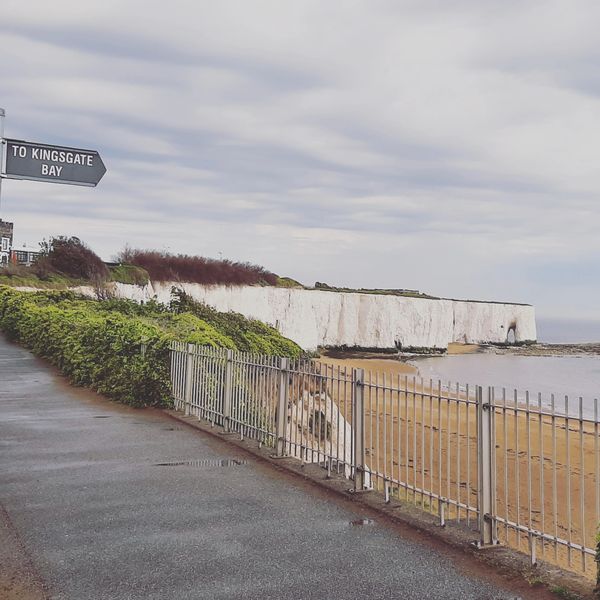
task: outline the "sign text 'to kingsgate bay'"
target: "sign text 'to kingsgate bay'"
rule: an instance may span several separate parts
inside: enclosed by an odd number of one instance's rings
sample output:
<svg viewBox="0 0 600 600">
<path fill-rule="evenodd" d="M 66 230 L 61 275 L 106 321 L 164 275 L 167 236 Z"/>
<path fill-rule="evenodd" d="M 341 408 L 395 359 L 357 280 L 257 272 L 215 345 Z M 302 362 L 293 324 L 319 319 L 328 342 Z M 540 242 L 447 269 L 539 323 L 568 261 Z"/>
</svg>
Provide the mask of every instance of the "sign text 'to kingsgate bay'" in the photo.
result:
<svg viewBox="0 0 600 600">
<path fill-rule="evenodd" d="M 11 179 L 19 179 L 88 186 L 96 186 L 106 171 L 106 167 L 97 151 L 35 143 L 5 138 L 2 143 L 5 145 L 3 155 L 2 176 Z"/>
</svg>

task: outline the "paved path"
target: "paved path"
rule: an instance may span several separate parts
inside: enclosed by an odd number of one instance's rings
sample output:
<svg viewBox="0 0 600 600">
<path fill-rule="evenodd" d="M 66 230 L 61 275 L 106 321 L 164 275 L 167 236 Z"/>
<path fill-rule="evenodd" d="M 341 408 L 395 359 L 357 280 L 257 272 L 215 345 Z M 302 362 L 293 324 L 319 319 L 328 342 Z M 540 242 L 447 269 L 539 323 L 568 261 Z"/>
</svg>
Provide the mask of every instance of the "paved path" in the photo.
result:
<svg viewBox="0 0 600 600">
<path fill-rule="evenodd" d="M 87 391 L 70 387 L 42 362 L 0 338 L 0 508 L 4 509 L 34 568 L 46 585 L 49 598 L 77 600 L 124 599 L 290 599 L 513 598 L 520 594 L 474 576 L 468 565 L 457 566 L 448 552 L 408 539 L 378 523 L 356 527 L 350 523 L 364 516 L 349 504 L 319 494 L 304 484 L 245 457 L 247 465 L 228 462 L 236 457 L 229 445 L 177 424 L 158 411 L 133 410 L 107 401 Z M 192 465 L 158 466 L 158 464 L 200 460 Z"/>
</svg>

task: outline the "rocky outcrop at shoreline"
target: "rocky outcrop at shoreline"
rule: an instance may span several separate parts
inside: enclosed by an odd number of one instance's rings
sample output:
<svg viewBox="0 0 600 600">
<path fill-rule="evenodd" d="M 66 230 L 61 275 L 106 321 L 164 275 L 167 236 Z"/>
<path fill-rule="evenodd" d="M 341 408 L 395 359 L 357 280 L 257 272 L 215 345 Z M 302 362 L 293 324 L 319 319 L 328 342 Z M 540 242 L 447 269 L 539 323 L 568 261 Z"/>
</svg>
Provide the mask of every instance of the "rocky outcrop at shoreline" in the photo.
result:
<svg viewBox="0 0 600 600">
<path fill-rule="evenodd" d="M 536 343 L 521 346 L 489 345 L 482 346 L 482 351 L 488 353 L 502 355 L 537 356 L 565 356 L 588 355 L 600 355 L 600 343 L 557 344 Z"/>
</svg>

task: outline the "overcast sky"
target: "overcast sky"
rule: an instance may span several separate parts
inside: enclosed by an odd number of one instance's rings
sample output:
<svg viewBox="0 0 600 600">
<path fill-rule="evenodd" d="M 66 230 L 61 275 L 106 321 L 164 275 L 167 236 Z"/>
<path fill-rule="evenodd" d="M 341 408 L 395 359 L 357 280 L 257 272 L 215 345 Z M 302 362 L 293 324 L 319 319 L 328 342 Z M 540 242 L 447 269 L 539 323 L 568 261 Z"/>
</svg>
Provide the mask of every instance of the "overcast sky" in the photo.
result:
<svg viewBox="0 0 600 600">
<path fill-rule="evenodd" d="M 347 286 L 414 288 L 444 296 L 531 302 L 540 316 L 599 318 L 600 276 L 600 2 L 594 1 L 460 1 L 310 0 L 128 1 L 3 0 L 0 21 L 0 105 L 7 109 L 6 136 L 100 150 L 109 171 L 96 189 L 5 180 L 0 217 L 15 222 L 16 243 L 33 243 L 52 234 L 77 235 L 108 259 L 126 244 L 254 262 L 308 284 L 320 281 Z"/>
</svg>

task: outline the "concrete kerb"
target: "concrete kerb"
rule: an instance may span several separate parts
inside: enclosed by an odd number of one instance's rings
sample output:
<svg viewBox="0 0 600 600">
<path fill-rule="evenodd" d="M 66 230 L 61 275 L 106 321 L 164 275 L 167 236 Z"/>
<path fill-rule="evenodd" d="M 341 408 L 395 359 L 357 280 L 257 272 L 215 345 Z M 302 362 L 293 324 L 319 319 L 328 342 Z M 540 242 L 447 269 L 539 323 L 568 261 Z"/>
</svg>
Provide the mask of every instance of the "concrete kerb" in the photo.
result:
<svg viewBox="0 0 600 600">
<path fill-rule="evenodd" d="M 329 477 L 324 469 L 317 464 L 304 463 L 292 458 L 285 460 L 273 455 L 273 448 L 259 447 L 255 440 L 232 435 L 220 427 L 213 427 L 194 416 L 188 416 L 172 409 L 162 409 L 163 413 L 176 421 L 198 430 L 242 451 L 277 470 L 298 477 L 311 484 L 361 506 L 383 521 L 405 527 L 434 539 L 495 569 L 498 574 L 513 580 L 517 577 L 532 586 L 541 586 L 556 593 L 558 597 L 586 600 L 594 600 L 594 582 L 580 575 L 566 571 L 547 563 L 539 563 L 535 567 L 531 567 L 529 555 L 499 545 L 478 550 L 473 543 L 476 537 L 475 533 L 450 522 L 441 528 L 439 518 L 395 499 L 386 504 L 383 493 L 353 494 L 350 481 L 334 473 Z"/>
</svg>

